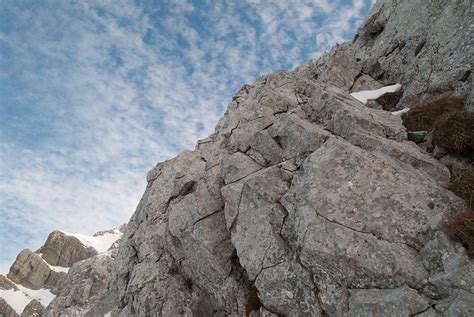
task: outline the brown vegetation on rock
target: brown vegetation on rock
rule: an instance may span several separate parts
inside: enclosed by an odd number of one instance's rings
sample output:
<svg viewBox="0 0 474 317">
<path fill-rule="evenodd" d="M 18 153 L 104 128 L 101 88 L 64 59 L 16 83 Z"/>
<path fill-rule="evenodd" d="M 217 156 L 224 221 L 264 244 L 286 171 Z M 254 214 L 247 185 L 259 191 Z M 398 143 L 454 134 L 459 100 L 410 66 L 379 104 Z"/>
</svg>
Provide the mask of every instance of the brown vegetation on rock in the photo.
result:
<svg viewBox="0 0 474 317">
<path fill-rule="evenodd" d="M 457 213 L 452 215 L 445 219 L 442 224 L 442 228 L 445 233 L 452 239 L 462 244 L 467 250 L 468 255 L 472 258 L 474 258 L 474 210 L 471 209 L 471 211 Z"/>
<path fill-rule="evenodd" d="M 465 111 L 456 111 L 444 115 L 436 121 L 433 127 L 433 142 L 437 145 L 442 147 L 449 151 L 459 151 L 474 150 L 474 113 Z"/>
<path fill-rule="evenodd" d="M 462 244 L 467 250 L 468 255 L 472 258 L 474 258 L 474 167 L 470 167 L 451 182 L 450 189 L 456 194 L 464 199 L 469 211 L 452 214 L 445 218 L 442 224 L 443 231 L 453 240 Z"/>
<path fill-rule="evenodd" d="M 462 98 L 450 96 L 446 96 L 433 101 L 423 102 L 411 107 L 409 111 L 402 115 L 403 124 L 410 131 L 430 131 L 433 127 L 434 123 L 443 115 L 450 112 L 463 110 L 464 106 L 464 102 Z"/>
<path fill-rule="evenodd" d="M 254 287 L 250 292 L 247 297 L 246 308 L 246 315 L 247 317 L 250 316 L 251 312 L 255 310 L 258 311 L 262 305 L 260 300 L 258 296 L 258 292 L 257 288 Z"/>
<path fill-rule="evenodd" d="M 451 182 L 450 188 L 453 192 L 466 201 L 466 205 L 472 210 L 474 210 L 474 166 L 467 169 Z"/>
<path fill-rule="evenodd" d="M 421 51 L 426 44 L 426 40 L 422 40 L 420 43 L 419 42 L 415 48 L 415 52 L 414 55 L 417 56 Z"/>
<path fill-rule="evenodd" d="M 382 106 L 383 110 L 390 111 L 392 111 L 396 106 L 401 98 L 403 94 L 403 91 L 400 91 L 396 92 L 392 92 L 386 93 L 380 97 L 375 100 Z"/>
</svg>

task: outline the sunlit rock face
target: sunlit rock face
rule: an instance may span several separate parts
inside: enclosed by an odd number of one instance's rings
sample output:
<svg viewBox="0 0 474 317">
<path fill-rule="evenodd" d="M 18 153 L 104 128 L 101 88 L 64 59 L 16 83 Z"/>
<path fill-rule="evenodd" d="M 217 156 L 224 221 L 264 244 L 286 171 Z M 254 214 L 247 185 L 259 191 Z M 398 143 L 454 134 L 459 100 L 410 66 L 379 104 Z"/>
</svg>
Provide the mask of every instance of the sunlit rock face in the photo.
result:
<svg viewBox="0 0 474 317">
<path fill-rule="evenodd" d="M 35 290 L 42 288 L 47 282 L 53 272 L 45 261 L 37 254 L 28 249 L 26 249 L 20 252 L 7 275 L 10 280 L 16 283 Z"/>
<path fill-rule="evenodd" d="M 467 97 L 467 107 L 474 112 L 474 101 L 472 89 L 472 57 L 474 52 L 469 29 L 472 22 L 471 8 L 472 4 L 468 1 L 406 1 L 387 0 L 377 1 L 369 15 L 359 29 L 354 39 L 355 57 L 360 58 L 363 65 L 362 71 L 384 84 L 398 82 L 402 84 L 404 92 L 398 107 L 399 108 L 422 99 L 430 99 L 448 93 Z"/>
<path fill-rule="evenodd" d="M 92 247 L 83 245 L 80 240 L 75 237 L 66 235 L 66 234 L 60 231 L 54 231 L 49 235 L 45 244 L 38 250 L 42 255 L 42 256 L 50 265 L 68 267 L 77 262 L 98 254 L 96 250 Z"/>
<path fill-rule="evenodd" d="M 112 314 L 116 316 L 145 315 L 171 316 L 200 314 L 208 316 L 278 315 L 295 316 L 408 316 L 424 312 L 435 316 L 473 307 L 473 265 L 460 245 L 451 243 L 439 229 L 439 222 L 447 212 L 464 209 L 464 202 L 446 188 L 451 174 L 444 165 L 409 140 L 399 115 L 391 112 L 409 107 L 411 103 L 448 93 L 469 98 L 472 93 L 471 65 L 473 47 L 469 45 L 470 5 L 464 1 L 378 1 L 352 42 L 339 45 L 318 60 L 309 61 L 290 72 L 279 71 L 239 90 L 212 135 L 198 142 L 196 148 L 158 165 L 147 174 L 148 186 L 138 207 L 128 225 L 113 266 L 111 287 L 119 293 L 118 303 Z M 349 94 L 357 91 L 377 89 L 398 83 L 402 85 L 388 95 L 363 103 Z M 249 311 L 249 295 L 257 289 L 259 303 Z"/>
</svg>

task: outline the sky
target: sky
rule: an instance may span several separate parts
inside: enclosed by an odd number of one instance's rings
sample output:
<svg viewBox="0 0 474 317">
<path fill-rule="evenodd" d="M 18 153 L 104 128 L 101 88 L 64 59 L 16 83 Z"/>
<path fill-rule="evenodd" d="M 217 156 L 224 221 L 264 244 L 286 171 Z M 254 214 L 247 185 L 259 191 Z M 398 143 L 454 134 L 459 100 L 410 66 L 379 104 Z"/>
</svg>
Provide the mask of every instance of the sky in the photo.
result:
<svg viewBox="0 0 474 317">
<path fill-rule="evenodd" d="M 193 149 L 196 141 L 210 134 L 236 91 L 244 84 L 255 82 L 260 76 L 279 70 L 290 70 L 300 63 L 319 56 L 337 43 L 350 40 L 373 4 L 373 0 L 281 0 L 189 1 L 185 0 L 159 1 L 143 0 L 95 1 L 73 0 L 30 1 L 0 0 L 0 273 L 6 272 L 20 250 L 27 248 L 34 250 L 43 244 L 49 232 L 57 229 L 88 234 L 122 225 L 131 217 L 146 186 L 146 174 L 156 163 L 171 158 L 186 149 Z"/>
</svg>

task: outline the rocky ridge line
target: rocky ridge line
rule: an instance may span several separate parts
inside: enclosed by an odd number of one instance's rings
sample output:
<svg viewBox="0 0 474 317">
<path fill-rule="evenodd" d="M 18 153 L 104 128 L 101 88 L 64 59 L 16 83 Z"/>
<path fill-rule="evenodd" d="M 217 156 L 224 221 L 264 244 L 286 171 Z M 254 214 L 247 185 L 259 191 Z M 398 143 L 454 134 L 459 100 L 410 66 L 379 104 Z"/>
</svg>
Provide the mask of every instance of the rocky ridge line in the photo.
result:
<svg viewBox="0 0 474 317">
<path fill-rule="evenodd" d="M 129 223 L 114 266 L 112 283 L 120 297 L 113 316 L 158 314 L 164 316 L 198 315 L 215 316 L 242 316 L 249 312 L 247 298 L 256 288 L 261 307 L 251 315 L 318 316 L 356 316 L 385 315 L 392 316 L 469 314 L 473 309 L 474 266 L 461 246 L 453 243 L 439 230 L 438 223 L 447 212 L 464 209 L 464 202 L 446 188 L 451 173 L 444 165 L 410 141 L 399 117 L 390 112 L 408 107 L 415 102 L 448 94 L 467 97 L 466 109 L 472 109 L 472 79 L 469 72 L 474 49 L 468 44 L 469 6 L 466 2 L 378 1 L 352 42 L 339 45 L 316 61 L 310 61 L 289 72 L 279 71 L 239 90 L 212 135 L 198 142 L 195 151 L 187 151 L 168 161 L 160 163 L 147 174 L 147 190 Z M 395 83 L 402 84 L 402 91 L 365 105 L 350 96 L 351 92 L 376 88 Z"/>
</svg>

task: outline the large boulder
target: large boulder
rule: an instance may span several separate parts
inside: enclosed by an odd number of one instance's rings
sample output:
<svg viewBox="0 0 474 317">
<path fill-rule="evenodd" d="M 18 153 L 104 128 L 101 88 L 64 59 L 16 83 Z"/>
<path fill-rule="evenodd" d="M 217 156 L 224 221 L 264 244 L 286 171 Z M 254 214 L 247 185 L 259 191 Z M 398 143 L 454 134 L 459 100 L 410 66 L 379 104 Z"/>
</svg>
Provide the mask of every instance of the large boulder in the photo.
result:
<svg viewBox="0 0 474 317">
<path fill-rule="evenodd" d="M 25 307 L 20 317 L 39 317 L 43 316 L 44 308 L 42 304 L 37 300 L 36 299 L 32 299 L 29 304 Z"/>
<path fill-rule="evenodd" d="M 12 265 L 7 276 L 10 280 L 16 283 L 35 290 L 44 287 L 52 271 L 46 262 L 37 254 L 26 248 L 25 250 L 21 251 Z"/>
<path fill-rule="evenodd" d="M 45 261 L 54 266 L 70 267 L 77 262 L 91 257 L 99 253 L 92 247 L 84 245 L 80 240 L 73 236 L 70 236 L 60 231 L 52 231 L 49 235 L 45 244 L 36 252 L 40 253 Z"/>
<path fill-rule="evenodd" d="M 52 269 L 44 260 L 40 255 L 26 248 L 25 250 L 21 251 L 12 265 L 7 276 L 13 282 L 34 290 L 45 288 L 51 289 L 55 294 L 66 276 L 66 272 L 58 272 Z"/>
</svg>

